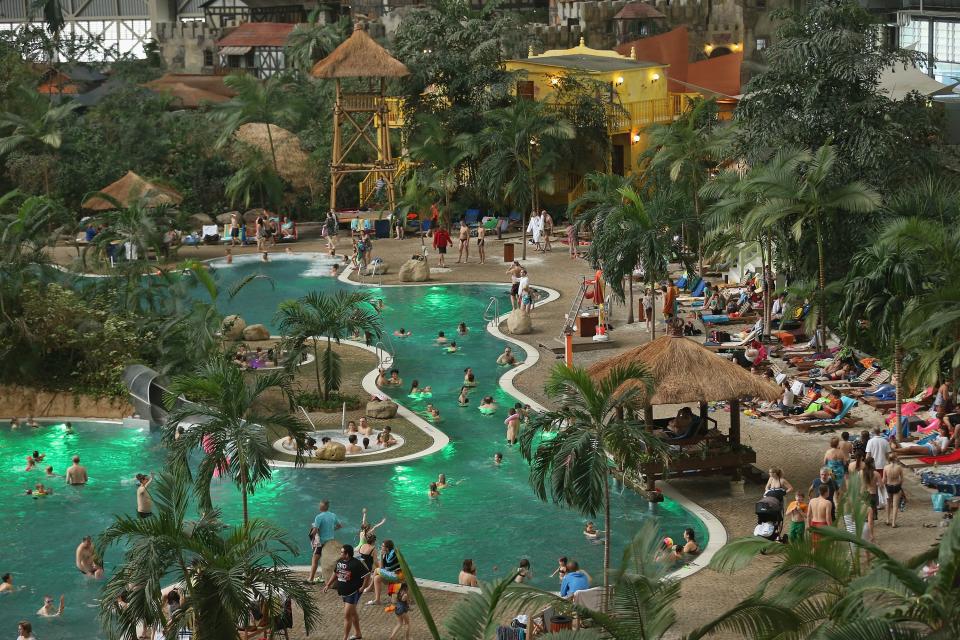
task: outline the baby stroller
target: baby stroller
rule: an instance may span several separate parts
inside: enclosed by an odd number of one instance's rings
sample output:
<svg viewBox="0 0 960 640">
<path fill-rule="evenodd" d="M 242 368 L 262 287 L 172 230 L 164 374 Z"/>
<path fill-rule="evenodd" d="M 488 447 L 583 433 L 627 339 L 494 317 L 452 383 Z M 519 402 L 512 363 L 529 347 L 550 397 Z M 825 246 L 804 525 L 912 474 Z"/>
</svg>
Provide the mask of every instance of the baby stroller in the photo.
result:
<svg viewBox="0 0 960 640">
<path fill-rule="evenodd" d="M 757 525 L 754 531 L 754 535 L 776 542 L 783 542 L 782 534 L 783 522 L 783 502 L 777 493 L 769 492 L 755 504 L 755 510 L 757 517 Z"/>
</svg>

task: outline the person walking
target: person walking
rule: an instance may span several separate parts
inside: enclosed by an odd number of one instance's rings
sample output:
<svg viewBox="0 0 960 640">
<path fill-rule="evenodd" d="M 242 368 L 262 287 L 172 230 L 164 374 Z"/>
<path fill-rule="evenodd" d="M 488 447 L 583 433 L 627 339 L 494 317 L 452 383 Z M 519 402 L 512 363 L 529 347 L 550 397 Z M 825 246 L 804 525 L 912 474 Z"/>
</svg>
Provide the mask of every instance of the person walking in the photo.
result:
<svg viewBox="0 0 960 640">
<path fill-rule="evenodd" d="M 319 504 L 319 512 L 314 519 L 310 533 L 310 537 L 313 548 L 313 555 L 311 561 L 311 569 L 307 583 L 313 583 L 315 578 L 323 550 L 324 544 L 334 539 L 334 532 L 343 526 L 337 515 L 329 510 L 329 500 L 322 500 Z"/>
<path fill-rule="evenodd" d="M 551 242 L 551 236 L 553 232 L 554 222 L 552 216 L 545 210 L 541 210 L 541 224 L 544 243 L 543 246 L 543 251 L 546 252 L 552 251 Z"/>
<path fill-rule="evenodd" d="M 437 251 L 439 255 L 438 265 L 441 267 L 445 267 L 445 256 L 447 251 L 447 247 L 451 244 L 451 238 L 449 233 L 445 227 L 441 227 L 434 233 L 433 240 L 433 246 Z"/>
<path fill-rule="evenodd" d="M 361 590 L 368 572 L 367 568 L 360 560 L 355 557 L 352 545 L 344 544 L 341 549 L 340 557 L 336 563 L 334 572 L 324 586 L 323 590 L 325 594 L 335 582 L 336 589 L 344 604 L 344 640 L 360 640 L 362 636 L 359 617 L 356 606 L 361 597 Z M 356 633 L 350 635 L 351 627 Z"/>
</svg>

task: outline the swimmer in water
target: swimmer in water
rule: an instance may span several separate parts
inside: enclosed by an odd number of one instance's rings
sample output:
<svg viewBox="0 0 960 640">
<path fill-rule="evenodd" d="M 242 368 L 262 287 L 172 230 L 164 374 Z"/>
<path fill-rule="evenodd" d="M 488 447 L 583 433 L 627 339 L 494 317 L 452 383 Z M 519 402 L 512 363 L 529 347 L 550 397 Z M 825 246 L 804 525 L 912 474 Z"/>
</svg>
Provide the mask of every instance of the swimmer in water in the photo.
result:
<svg viewBox="0 0 960 640">
<path fill-rule="evenodd" d="M 25 470 L 26 472 L 32 471 L 35 467 L 35 461 L 33 456 L 30 455 L 26 456 L 26 462 L 27 462 Z"/>
<path fill-rule="evenodd" d="M 419 387 L 419 383 L 417 379 L 414 379 L 412 382 L 411 387 L 408 393 L 409 396 L 414 397 L 420 395 L 421 391 Z"/>
<path fill-rule="evenodd" d="M 467 387 L 462 385 L 458 398 L 458 402 L 459 406 L 467 406 L 469 402 Z"/>
<path fill-rule="evenodd" d="M 433 482 L 429 486 L 429 492 L 428 494 L 431 499 L 439 498 L 440 494 L 439 489 L 438 491 L 437 483 Z"/>
<path fill-rule="evenodd" d="M 432 387 L 428 385 L 424 387 L 423 387 L 421 391 L 421 394 L 425 396 L 432 396 Z"/>
<path fill-rule="evenodd" d="M 494 454 L 494 466 L 498 466 L 502 465 L 503 457 L 502 453 L 498 452 Z"/>
<path fill-rule="evenodd" d="M 43 617 L 56 617 L 62 615 L 64 608 L 64 603 L 65 599 L 63 595 L 60 596 L 59 607 L 55 607 L 53 597 L 48 595 L 44 597 L 44 605 L 37 611 L 36 615 Z"/>
<path fill-rule="evenodd" d="M 45 455 L 41 454 L 36 450 L 35 450 L 32 455 L 33 459 L 37 463 L 44 461 Z"/>
<path fill-rule="evenodd" d="M 463 385 L 469 387 L 476 386 L 475 376 L 471 367 L 464 368 L 464 374 Z"/>
<path fill-rule="evenodd" d="M 47 478 L 48 477 L 56 477 L 56 475 L 52 466 L 47 466 L 45 470 Z"/>
<path fill-rule="evenodd" d="M 432 421 L 436 422 L 440 420 L 440 413 L 438 409 L 431 404 L 428 404 L 427 411 L 430 416 Z"/>
<path fill-rule="evenodd" d="M 591 540 L 597 540 L 601 531 L 596 529 L 595 524 L 591 521 L 586 524 L 586 525 L 583 531 L 584 536 Z"/>
<path fill-rule="evenodd" d="M 68 421 L 68 422 L 65 423 L 65 434 L 67 435 L 71 435 L 75 433 L 73 429 L 72 423 Z"/>
<path fill-rule="evenodd" d="M 82 541 L 77 547 L 75 557 L 75 563 L 78 570 L 85 575 L 96 578 L 101 578 L 103 574 L 103 567 L 95 555 L 91 536 L 85 536 Z"/>
<path fill-rule="evenodd" d="M 496 411 L 497 406 L 492 396 L 489 395 L 484 397 L 481 403 L 478 407 L 480 411 L 486 415 L 490 415 Z"/>
<path fill-rule="evenodd" d="M 447 337 L 446 339 L 445 334 L 443 331 L 439 331 L 438 336 L 435 341 L 438 345 L 443 345 L 447 343 Z"/>
<path fill-rule="evenodd" d="M 446 349 L 447 353 L 455 353 L 459 350 L 455 341 L 452 341 Z"/>
<path fill-rule="evenodd" d="M 465 335 L 468 333 L 468 329 L 466 324 L 465 322 L 461 322 L 458 327 L 458 333 L 461 335 Z"/>
<path fill-rule="evenodd" d="M 386 384 L 396 386 L 402 385 L 402 381 L 399 375 L 398 369 L 392 369 L 390 372 L 390 377 L 387 379 Z"/>
<path fill-rule="evenodd" d="M 406 330 L 402 327 L 398 330 L 394 332 L 394 336 L 398 337 L 403 338 L 409 337 L 412 333 Z"/>
<path fill-rule="evenodd" d="M 331 276 L 333 277 L 337 277 L 339 273 L 340 266 L 339 263 L 334 263 L 331 267 Z"/>
<path fill-rule="evenodd" d="M 437 480 L 435 484 L 438 489 L 442 489 L 447 487 L 447 483 L 446 481 L 445 474 L 440 473 Z"/>
</svg>

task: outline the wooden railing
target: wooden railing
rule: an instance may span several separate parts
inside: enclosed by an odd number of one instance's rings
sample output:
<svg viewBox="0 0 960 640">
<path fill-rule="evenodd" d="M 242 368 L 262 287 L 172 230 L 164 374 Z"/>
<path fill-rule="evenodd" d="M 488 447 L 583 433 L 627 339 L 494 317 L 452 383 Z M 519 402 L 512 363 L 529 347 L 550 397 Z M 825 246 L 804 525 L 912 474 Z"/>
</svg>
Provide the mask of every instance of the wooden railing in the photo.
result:
<svg viewBox="0 0 960 640">
<path fill-rule="evenodd" d="M 359 184 L 359 190 L 360 206 L 364 205 L 367 201 L 374 193 L 376 189 L 376 184 L 379 174 L 375 172 L 369 172 Z M 397 160 L 397 166 L 394 172 L 394 185 L 398 180 L 406 171 L 411 164 L 403 160 Z"/>
</svg>

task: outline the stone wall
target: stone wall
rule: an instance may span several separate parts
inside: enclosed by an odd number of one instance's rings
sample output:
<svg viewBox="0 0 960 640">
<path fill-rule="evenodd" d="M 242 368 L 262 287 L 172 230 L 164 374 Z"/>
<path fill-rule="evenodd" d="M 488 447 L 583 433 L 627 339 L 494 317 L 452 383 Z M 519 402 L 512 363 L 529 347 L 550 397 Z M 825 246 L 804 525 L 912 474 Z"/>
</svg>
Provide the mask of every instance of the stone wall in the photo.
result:
<svg viewBox="0 0 960 640">
<path fill-rule="evenodd" d="M 33 388 L 9 385 L 0 387 L 0 415 L 5 419 L 12 417 L 24 418 L 29 416 L 40 417 L 110 418 L 117 419 L 128 417 L 134 413 L 133 407 L 124 400 L 108 398 L 97 398 L 65 392 L 55 392 L 41 391 Z"/>
<path fill-rule="evenodd" d="M 154 35 L 165 63 L 171 72 L 196 74 L 212 72 L 212 68 L 204 66 L 204 51 L 216 52 L 216 42 L 224 35 L 224 29 L 211 26 L 203 22 L 162 22 L 154 25 Z"/>
</svg>

